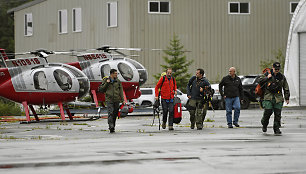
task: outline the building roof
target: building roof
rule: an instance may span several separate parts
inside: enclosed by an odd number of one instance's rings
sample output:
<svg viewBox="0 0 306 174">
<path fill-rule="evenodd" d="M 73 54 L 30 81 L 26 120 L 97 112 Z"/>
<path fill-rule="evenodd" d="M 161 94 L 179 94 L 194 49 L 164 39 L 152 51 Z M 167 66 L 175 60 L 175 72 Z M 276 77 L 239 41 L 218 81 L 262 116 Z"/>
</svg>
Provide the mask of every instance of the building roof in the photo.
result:
<svg viewBox="0 0 306 174">
<path fill-rule="evenodd" d="M 26 8 L 33 6 L 42 2 L 46 1 L 48 0 L 35 0 L 30 2 L 29 2 L 21 5 L 17 7 L 10 9 L 6 12 L 9 14 L 14 13 L 14 12 L 19 11 Z"/>
</svg>

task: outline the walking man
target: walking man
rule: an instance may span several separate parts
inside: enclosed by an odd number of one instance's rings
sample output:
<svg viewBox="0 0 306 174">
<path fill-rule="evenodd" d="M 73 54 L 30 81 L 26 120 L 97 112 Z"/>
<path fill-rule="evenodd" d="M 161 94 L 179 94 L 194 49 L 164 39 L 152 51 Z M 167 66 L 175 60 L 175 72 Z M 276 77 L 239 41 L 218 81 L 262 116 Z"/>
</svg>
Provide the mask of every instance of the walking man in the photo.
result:
<svg viewBox="0 0 306 174">
<path fill-rule="evenodd" d="M 192 77 L 189 81 L 187 85 L 187 95 L 189 99 L 188 105 L 189 105 L 190 120 L 191 124 L 190 129 L 194 129 L 196 123 L 197 129 L 198 130 L 202 130 L 203 126 L 203 122 L 204 122 L 208 107 L 207 104 L 204 99 L 205 94 L 204 93 L 206 89 L 210 89 L 210 84 L 206 78 L 204 76 L 204 70 L 202 69 L 197 69 L 196 71 L 196 75 Z"/>
<path fill-rule="evenodd" d="M 108 122 L 110 133 L 116 132 L 115 131 L 115 127 L 116 119 L 118 115 L 120 101 L 121 102 L 124 104 L 123 89 L 122 85 L 120 81 L 117 77 L 118 73 L 116 69 L 111 69 L 109 78 L 104 78 L 99 88 L 99 92 L 104 92 L 105 94 L 105 99 L 107 107 L 108 113 Z"/>
<path fill-rule="evenodd" d="M 159 80 L 155 88 L 155 99 L 158 100 L 159 98 L 159 93 L 161 96 L 161 102 L 163 110 L 163 119 L 162 128 L 165 129 L 166 127 L 167 117 L 169 111 L 169 115 L 168 126 L 169 130 L 174 130 L 173 126 L 174 112 L 174 95 L 177 95 L 177 89 L 176 82 L 173 76 L 172 75 L 172 69 L 170 68 L 169 67 L 166 71 L 166 75 L 162 76 Z"/>
<path fill-rule="evenodd" d="M 275 62 L 272 69 L 264 74 L 264 75 L 260 78 L 259 83 L 262 87 L 263 90 L 264 88 L 264 98 L 262 104 L 264 108 L 264 112 L 261 121 L 263 128 L 262 126 L 262 131 L 265 132 L 267 131 L 267 125 L 268 127 L 270 117 L 274 111 L 274 121 L 273 128 L 274 132 L 276 135 L 280 135 L 281 133 L 280 129 L 281 125 L 281 112 L 283 104 L 285 98 L 287 104 L 289 104 L 289 98 L 290 96 L 289 87 L 285 76 L 279 72 L 280 70 L 280 66 L 281 66 L 279 62 Z M 283 96 L 282 89 L 284 92 L 284 99 Z"/>
<path fill-rule="evenodd" d="M 243 103 L 243 90 L 241 80 L 236 74 L 236 70 L 234 66 L 229 69 L 229 75 L 228 75 L 224 77 L 223 78 L 219 84 L 219 91 L 222 97 L 225 99 L 226 115 L 227 120 L 228 128 L 233 128 L 233 124 L 237 127 L 239 127 L 238 120 L 239 122 L 240 110 L 240 101 L 241 99 Z M 232 120 L 232 109 L 234 109 L 234 120 Z M 224 90 L 223 92 L 223 88 L 224 86 Z"/>
</svg>

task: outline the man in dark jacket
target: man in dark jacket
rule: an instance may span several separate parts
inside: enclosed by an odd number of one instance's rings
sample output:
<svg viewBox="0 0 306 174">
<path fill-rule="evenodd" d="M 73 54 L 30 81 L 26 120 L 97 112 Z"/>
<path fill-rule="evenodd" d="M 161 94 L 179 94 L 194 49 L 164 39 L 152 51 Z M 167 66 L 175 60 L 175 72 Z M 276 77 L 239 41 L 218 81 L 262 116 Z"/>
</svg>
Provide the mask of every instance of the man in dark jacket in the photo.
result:
<svg viewBox="0 0 306 174">
<path fill-rule="evenodd" d="M 241 80 L 235 73 L 236 69 L 232 66 L 229 70 L 229 75 L 228 75 L 224 77 L 223 78 L 219 84 L 219 91 L 221 95 L 225 100 L 226 112 L 226 116 L 227 120 L 228 128 L 233 128 L 233 124 L 237 127 L 239 127 L 238 120 L 239 122 L 240 110 L 240 100 L 243 100 L 243 90 Z M 232 109 L 234 109 L 234 119 L 232 122 Z M 223 88 L 224 86 L 224 90 L 223 92 Z"/>
<path fill-rule="evenodd" d="M 121 102 L 124 104 L 123 88 L 122 85 L 120 81 L 117 77 L 118 73 L 116 69 L 111 69 L 110 71 L 110 75 L 108 78 L 104 78 L 99 88 L 99 92 L 101 92 L 105 93 L 105 99 L 108 111 L 108 121 L 110 133 L 116 132 L 115 131 L 115 127 L 116 119 L 118 115 L 120 101 Z"/>
<path fill-rule="evenodd" d="M 274 120 L 273 129 L 275 134 L 281 134 L 281 132 L 279 128 L 281 127 L 281 112 L 283 104 L 285 98 L 287 104 L 289 104 L 289 99 L 290 95 L 289 88 L 287 81 L 284 75 L 279 72 L 280 70 L 280 66 L 281 66 L 279 62 L 275 62 L 273 65 L 273 69 L 268 72 L 267 72 L 260 78 L 259 83 L 262 87 L 263 90 L 264 88 L 264 98 L 262 104 L 264 108 L 264 111 L 263 116 L 261 120 L 262 126 L 263 124 L 262 131 L 266 133 L 270 117 L 274 111 Z M 283 96 L 282 89 L 284 92 L 284 98 Z"/>
<path fill-rule="evenodd" d="M 211 87 L 210 88 L 210 83 L 208 81 L 204 76 L 204 70 L 202 69 L 197 69 L 196 74 L 196 76 L 191 77 L 187 85 L 187 95 L 189 99 L 188 103 L 189 107 L 188 109 L 190 113 L 190 114 L 191 129 L 194 129 L 196 123 L 197 129 L 198 130 L 202 130 L 203 126 L 203 122 L 204 122 L 208 107 L 206 102 L 204 98 L 206 94 L 205 95 L 205 90 L 209 90 Z"/>
</svg>

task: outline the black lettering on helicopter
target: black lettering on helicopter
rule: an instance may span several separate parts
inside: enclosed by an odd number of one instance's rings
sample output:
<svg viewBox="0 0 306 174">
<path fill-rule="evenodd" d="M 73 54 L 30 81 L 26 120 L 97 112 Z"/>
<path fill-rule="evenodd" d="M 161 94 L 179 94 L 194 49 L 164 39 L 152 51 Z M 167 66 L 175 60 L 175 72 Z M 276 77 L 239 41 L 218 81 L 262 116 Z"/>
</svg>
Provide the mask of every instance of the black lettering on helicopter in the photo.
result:
<svg viewBox="0 0 306 174">
<path fill-rule="evenodd" d="M 33 64 L 40 64 L 40 61 L 36 58 L 32 58 L 34 59 L 29 59 L 15 60 L 12 61 L 12 64 L 17 67 L 20 66 L 25 66 Z"/>
<path fill-rule="evenodd" d="M 104 54 L 90 54 L 82 56 L 84 57 L 84 60 L 88 60 L 99 59 L 105 59 L 108 57 Z"/>
</svg>

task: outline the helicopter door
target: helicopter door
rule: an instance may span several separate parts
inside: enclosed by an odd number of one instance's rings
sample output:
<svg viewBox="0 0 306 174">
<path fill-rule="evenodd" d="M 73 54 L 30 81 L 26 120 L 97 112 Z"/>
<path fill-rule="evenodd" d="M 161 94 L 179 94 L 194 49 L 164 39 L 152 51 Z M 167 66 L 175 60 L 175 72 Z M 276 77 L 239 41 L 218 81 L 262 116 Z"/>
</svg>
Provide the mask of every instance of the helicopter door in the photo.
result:
<svg viewBox="0 0 306 174">
<path fill-rule="evenodd" d="M 68 73 L 65 72 L 65 71 L 58 69 L 56 69 L 53 73 L 54 76 L 56 81 L 60 88 L 64 91 L 69 91 L 71 89 L 72 85 L 72 80 Z"/>
<path fill-rule="evenodd" d="M 110 72 L 111 68 L 109 64 L 105 64 L 101 66 L 101 75 L 102 79 L 105 77 L 110 75 Z"/>
<path fill-rule="evenodd" d="M 48 90 L 48 83 L 45 73 L 43 71 L 39 71 L 35 73 L 33 77 L 34 79 L 34 85 L 35 89 L 40 90 Z"/>
</svg>

